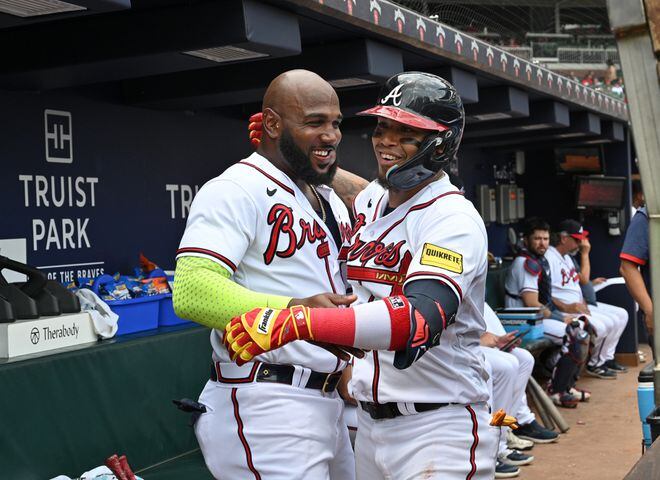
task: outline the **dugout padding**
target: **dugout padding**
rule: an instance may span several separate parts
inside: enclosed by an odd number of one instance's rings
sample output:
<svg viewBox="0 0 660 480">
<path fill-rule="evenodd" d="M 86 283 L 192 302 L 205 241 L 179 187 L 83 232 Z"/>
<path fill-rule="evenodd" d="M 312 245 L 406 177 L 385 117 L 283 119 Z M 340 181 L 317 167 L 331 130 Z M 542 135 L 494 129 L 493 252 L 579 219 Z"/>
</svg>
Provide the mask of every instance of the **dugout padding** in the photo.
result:
<svg viewBox="0 0 660 480">
<path fill-rule="evenodd" d="M 131 335 L 87 348 L 0 365 L 0 432 L 0 462 L 2 478 L 19 480 L 41 480 L 64 474 L 74 477 L 91 468 L 103 464 L 105 458 L 115 452 L 126 454 L 133 469 L 137 471 L 199 448 L 193 432 L 188 425 L 189 416 L 177 410 L 170 400 L 183 397 L 196 398 L 208 378 L 210 355 L 209 330 L 198 326 L 188 327 L 170 327 L 159 332 Z M 199 455 L 192 454 L 181 460 L 151 471 L 147 478 L 161 478 L 156 471 L 161 469 L 174 475 L 191 472 L 177 478 L 195 479 L 211 479 Z"/>
</svg>

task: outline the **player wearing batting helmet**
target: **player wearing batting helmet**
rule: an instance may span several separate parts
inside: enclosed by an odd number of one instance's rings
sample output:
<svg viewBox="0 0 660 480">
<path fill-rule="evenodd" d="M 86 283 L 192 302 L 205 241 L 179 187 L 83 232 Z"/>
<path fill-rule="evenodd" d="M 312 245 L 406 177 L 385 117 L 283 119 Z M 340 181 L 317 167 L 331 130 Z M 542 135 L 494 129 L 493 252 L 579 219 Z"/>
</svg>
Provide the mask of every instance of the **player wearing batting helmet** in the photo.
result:
<svg viewBox="0 0 660 480">
<path fill-rule="evenodd" d="M 483 221 L 472 205 L 449 180 L 443 169 L 456 155 L 464 127 L 464 110 L 456 89 L 441 77 L 419 72 L 405 72 L 388 79 L 375 107 L 361 113 L 378 119 L 372 140 L 380 177 L 358 195 L 353 205 L 355 222 L 347 245 L 347 275 L 358 298 L 356 307 L 339 309 L 292 308 L 254 310 L 233 319 L 226 329 L 225 342 L 233 359 L 242 364 L 256 355 L 302 338 L 374 350 L 363 359 L 356 359 L 350 389 L 360 405 L 356 446 L 357 479 L 365 480 L 393 478 L 464 479 L 493 479 L 497 439 L 489 422 L 487 375 L 478 342 L 485 329 L 483 315 L 487 261 L 487 238 Z"/>
</svg>

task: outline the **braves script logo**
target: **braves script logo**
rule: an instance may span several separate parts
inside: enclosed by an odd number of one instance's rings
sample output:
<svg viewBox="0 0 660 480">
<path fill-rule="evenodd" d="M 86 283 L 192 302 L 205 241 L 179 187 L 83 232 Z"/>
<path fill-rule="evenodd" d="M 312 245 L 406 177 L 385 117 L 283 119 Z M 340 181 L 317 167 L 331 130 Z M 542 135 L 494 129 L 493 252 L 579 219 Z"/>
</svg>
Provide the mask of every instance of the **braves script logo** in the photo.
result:
<svg viewBox="0 0 660 480">
<path fill-rule="evenodd" d="M 568 272 L 566 272 L 566 270 L 562 268 L 561 272 L 562 276 L 562 286 L 564 286 L 571 282 L 578 282 L 579 280 L 579 276 L 576 271 L 574 267 Z"/>
<path fill-rule="evenodd" d="M 381 104 L 386 104 L 391 98 L 392 102 L 392 105 L 397 106 L 401 105 L 401 98 L 402 94 L 401 90 L 405 84 L 399 84 L 388 93 L 388 95 L 381 100 Z"/>
<path fill-rule="evenodd" d="M 401 257 L 401 247 L 406 243 L 403 239 L 395 244 L 392 242 L 386 245 L 382 242 L 375 240 L 367 242 L 360 240 L 360 234 L 357 234 L 352 244 L 349 249 L 347 258 L 349 262 L 358 260 L 364 266 L 368 261 L 373 260 L 375 265 L 391 268 L 399 264 Z"/>
<path fill-rule="evenodd" d="M 300 219 L 298 223 L 302 230 L 298 235 L 294 229 L 295 221 L 292 209 L 286 205 L 280 204 L 274 204 L 267 215 L 267 223 L 273 226 L 268 246 L 263 255 L 265 264 L 269 265 L 276 256 L 282 258 L 289 258 L 298 250 L 302 249 L 306 242 L 313 244 L 318 241 L 322 242 L 317 252 L 322 259 L 330 253 L 327 242 L 324 242 L 327 234 L 315 220 L 311 226 L 305 219 Z M 285 239 L 284 249 L 279 247 L 281 237 Z"/>
</svg>

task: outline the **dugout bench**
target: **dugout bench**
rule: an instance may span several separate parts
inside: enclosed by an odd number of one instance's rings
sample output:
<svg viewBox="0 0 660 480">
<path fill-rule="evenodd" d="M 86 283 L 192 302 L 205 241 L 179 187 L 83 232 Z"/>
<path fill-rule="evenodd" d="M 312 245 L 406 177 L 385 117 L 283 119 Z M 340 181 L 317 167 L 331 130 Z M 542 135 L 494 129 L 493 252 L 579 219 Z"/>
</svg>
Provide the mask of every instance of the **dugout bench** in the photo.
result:
<svg viewBox="0 0 660 480">
<path fill-rule="evenodd" d="M 190 416 L 176 409 L 171 400 L 186 397 L 196 399 L 208 378 L 210 355 L 209 330 L 195 325 L 165 328 L 117 338 L 90 346 L 48 355 L 0 363 L 0 453 L 1 477 L 14 480 L 44 480 L 63 474 L 74 478 L 98 465 L 115 452 L 126 455 L 134 471 L 147 480 L 212 480 L 201 455 L 192 429 L 188 425 Z"/>
</svg>

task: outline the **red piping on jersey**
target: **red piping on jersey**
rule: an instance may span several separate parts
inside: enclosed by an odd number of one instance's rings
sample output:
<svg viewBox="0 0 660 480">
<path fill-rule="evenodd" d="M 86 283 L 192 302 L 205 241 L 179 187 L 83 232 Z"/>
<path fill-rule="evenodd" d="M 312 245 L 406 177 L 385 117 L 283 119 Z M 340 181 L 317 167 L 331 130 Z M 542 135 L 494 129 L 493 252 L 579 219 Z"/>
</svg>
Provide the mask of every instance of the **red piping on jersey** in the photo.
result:
<svg viewBox="0 0 660 480">
<path fill-rule="evenodd" d="M 192 247 L 185 247 L 177 250 L 176 255 L 184 253 L 199 253 L 207 255 L 215 258 L 220 260 L 232 269 L 232 271 L 236 271 L 237 268 L 235 264 L 228 259 L 222 255 L 216 252 L 207 249 Z"/>
<path fill-rule="evenodd" d="M 372 381 L 372 398 L 374 403 L 378 403 L 378 394 L 379 372 L 380 368 L 379 366 L 378 351 L 372 351 L 374 364 L 374 373 Z M 367 304 L 375 300 L 375 298 L 372 294 L 369 298 Z"/>
<path fill-rule="evenodd" d="M 323 259 L 325 263 L 325 268 L 331 288 L 333 293 L 337 293 L 336 288 L 331 275 L 328 258 L 327 256 L 323 258 Z"/>
<path fill-rule="evenodd" d="M 380 369 L 379 364 L 378 351 L 374 350 L 373 353 L 374 369 L 374 373 L 372 383 L 372 395 L 374 403 L 379 403 L 378 399 L 378 395 L 379 371 Z"/>
<path fill-rule="evenodd" d="M 439 195 L 426 202 L 421 204 L 415 205 L 408 210 L 404 216 L 392 225 L 382 234 L 378 237 L 377 241 L 381 241 L 389 232 L 405 220 L 406 216 L 413 211 L 420 210 L 425 208 L 433 204 L 437 200 L 443 197 L 454 194 L 463 195 L 463 193 L 459 191 L 450 191 Z"/>
<path fill-rule="evenodd" d="M 283 189 L 295 197 L 295 192 L 289 187 L 269 174 L 259 167 L 253 164 L 246 161 L 241 161 L 237 163 L 240 164 L 245 165 L 255 169 L 274 182 Z"/>
<path fill-rule="evenodd" d="M 476 450 L 479 442 L 478 429 L 478 423 L 475 411 L 468 404 L 466 407 L 471 417 L 472 423 L 472 429 L 473 441 L 472 445 L 470 449 L 470 459 L 471 469 L 467 476 L 466 475 L 466 480 L 471 480 L 476 472 L 477 466 L 476 467 L 475 456 Z"/>
<path fill-rule="evenodd" d="M 642 266 L 646 265 L 647 261 L 634 256 L 626 253 L 620 253 L 619 257 L 622 259 L 630 261 L 638 265 Z"/>
<path fill-rule="evenodd" d="M 223 377 L 221 372 L 220 363 L 222 362 L 215 362 L 214 366 L 217 378 L 217 381 L 221 383 L 234 384 L 252 383 L 254 380 L 258 370 L 261 362 L 255 362 L 248 376 L 243 378 L 231 378 Z"/>
<path fill-rule="evenodd" d="M 376 206 L 372 220 L 373 221 L 375 221 L 380 211 L 380 206 L 381 202 L 385 195 L 385 193 L 383 193 Z"/>
<path fill-rule="evenodd" d="M 238 403 L 237 396 L 237 388 L 232 388 L 231 397 L 233 405 L 234 414 L 237 424 L 237 432 L 240 440 L 244 448 L 246 456 L 247 464 L 249 469 L 253 474 L 256 480 L 262 480 L 260 475 L 253 464 L 251 450 L 243 432 L 243 422 L 240 416 Z"/>
<path fill-rule="evenodd" d="M 339 251 L 338 260 L 341 261 L 346 261 L 349 249 L 350 248 L 346 246 L 342 246 Z"/>
<path fill-rule="evenodd" d="M 448 276 L 444 274 L 436 272 L 424 271 L 419 271 L 411 274 L 407 277 L 405 281 L 407 282 L 411 279 L 418 276 L 433 276 L 438 277 L 450 283 L 456 290 L 459 296 L 459 301 L 463 301 L 462 300 L 463 295 L 462 290 L 455 280 Z"/>
</svg>

